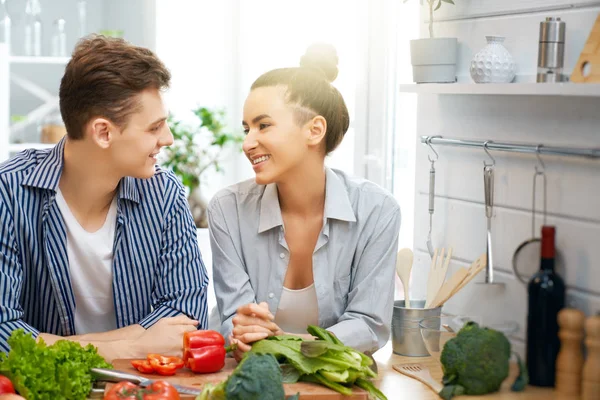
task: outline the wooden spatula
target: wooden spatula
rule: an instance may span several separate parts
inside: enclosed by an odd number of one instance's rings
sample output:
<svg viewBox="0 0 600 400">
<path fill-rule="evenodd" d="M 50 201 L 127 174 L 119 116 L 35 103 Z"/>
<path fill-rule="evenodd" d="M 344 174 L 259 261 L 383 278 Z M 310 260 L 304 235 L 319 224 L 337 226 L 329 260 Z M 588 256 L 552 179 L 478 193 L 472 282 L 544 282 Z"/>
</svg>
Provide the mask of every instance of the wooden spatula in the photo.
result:
<svg viewBox="0 0 600 400">
<path fill-rule="evenodd" d="M 437 248 L 435 251 L 430 268 L 427 285 L 427 292 L 425 308 L 429 308 L 440 290 L 445 280 L 449 263 L 452 257 L 453 248 L 449 248 L 447 253 L 445 253 L 445 249 L 442 248 L 440 252 Z"/>
<path fill-rule="evenodd" d="M 431 304 L 431 308 L 435 308 L 440 306 L 449 298 L 456 287 L 461 284 L 464 279 L 468 276 L 469 272 L 467 268 L 461 267 L 451 276 L 451 278 L 446 281 L 440 289 L 435 298 Z"/>
<path fill-rule="evenodd" d="M 486 268 L 487 262 L 486 254 L 482 254 L 478 259 L 473 262 L 469 268 L 469 274 L 457 288 L 452 292 L 451 296 L 452 296 L 462 289 L 467 284 L 478 274 L 484 269 Z"/>
<path fill-rule="evenodd" d="M 441 306 L 459 291 L 475 277 L 480 272 L 486 267 L 486 254 L 484 254 L 473 262 L 468 269 L 462 268 L 457 271 L 450 280 L 446 282 L 436 297 L 432 305 L 432 308 Z"/>
<path fill-rule="evenodd" d="M 428 368 L 424 365 L 414 363 L 416 364 L 396 364 L 392 367 L 397 371 L 407 376 L 414 378 L 423 383 L 436 393 L 439 394 L 443 388 L 442 384 L 434 380 L 430 373 Z"/>
<path fill-rule="evenodd" d="M 396 267 L 397 273 L 403 284 L 404 289 L 405 301 L 405 308 L 410 308 L 409 287 L 409 283 L 411 271 L 413 263 L 413 258 L 414 256 L 412 250 L 407 248 L 403 248 L 398 252 L 397 256 Z"/>
</svg>

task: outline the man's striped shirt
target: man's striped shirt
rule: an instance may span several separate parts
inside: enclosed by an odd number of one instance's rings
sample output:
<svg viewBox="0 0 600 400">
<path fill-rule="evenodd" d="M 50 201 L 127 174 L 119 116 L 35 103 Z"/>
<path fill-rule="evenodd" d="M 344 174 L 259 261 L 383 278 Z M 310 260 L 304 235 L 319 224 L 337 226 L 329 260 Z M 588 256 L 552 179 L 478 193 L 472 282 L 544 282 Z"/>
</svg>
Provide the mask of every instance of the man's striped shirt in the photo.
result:
<svg viewBox="0 0 600 400">
<path fill-rule="evenodd" d="M 77 334 L 74 326 L 75 302 L 68 272 L 77 265 L 69 265 L 65 225 L 55 198 L 63 164 L 64 140 L 50 150 L 27 150 L 0 165 L 0 351 L 9 351 L 7 340 L 13 330 L 22 328 L 36 336 L 41 332 L 64 336 Z M 156 174 L 149 179 L 122 178 L 117 191 L 118 205 L 113 256 L 113 292 L 117 328 L 139 323 L 146 329 L 163 317 L 183 314 L 200 321 L 199 330 L 207 327 L 206 294 L 208 279 L 198 246 L 196 228 L 187 203 L 182 185 L 172 173 L 157 167 Z"/>
</svg>

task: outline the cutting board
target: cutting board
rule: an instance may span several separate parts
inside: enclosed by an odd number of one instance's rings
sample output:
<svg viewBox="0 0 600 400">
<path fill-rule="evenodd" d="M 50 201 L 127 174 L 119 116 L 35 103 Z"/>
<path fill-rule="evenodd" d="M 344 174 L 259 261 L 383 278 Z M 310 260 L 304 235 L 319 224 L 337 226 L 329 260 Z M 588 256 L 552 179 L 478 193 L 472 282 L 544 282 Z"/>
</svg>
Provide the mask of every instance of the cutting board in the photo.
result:
<svg viewBox="0 0 600 400">
<path fill-rule="evenodd" d="M 581 83 L 600 83 L 600 14 L 599 14 L 592 29 L 570 78 L 570 82 Z M 584 65 L 588 64 L 589 70 L 589 75 L 584 75 Z"/>
<path fill-rule="evenodd" d="M 201 389 L 205 383 L 217 383 L 226 379 L 230 375 L 237 364 L 233 358 L 227 358 L 225 367 L 221 371 L 211 374 L 196 374 L 185 368 L 179 370 L 175 376 L 165 377 L 159 375 L 145 374 L 141 374 L 131 365 L 130 360 L 120 359 L 113 361 L 114 369 L 133 374 L 141 375 L 150 379 L 161 379 L 173 383 Z M 367 400 L 368 397 L 365 391 L 357 387 L 353 388 L 353 395 L 349 397 L 343 396 L 337 392 L 319 385 L 310 383 L 301 382 L 293 384 L 284 384 L 286 396 L 293 395 L 300 392 L 300 399 L 309 400 Z M 193 399 L 193 396 L 185 395 L 181 395 L 181 399 L 186 400 Z"/>
</svg>

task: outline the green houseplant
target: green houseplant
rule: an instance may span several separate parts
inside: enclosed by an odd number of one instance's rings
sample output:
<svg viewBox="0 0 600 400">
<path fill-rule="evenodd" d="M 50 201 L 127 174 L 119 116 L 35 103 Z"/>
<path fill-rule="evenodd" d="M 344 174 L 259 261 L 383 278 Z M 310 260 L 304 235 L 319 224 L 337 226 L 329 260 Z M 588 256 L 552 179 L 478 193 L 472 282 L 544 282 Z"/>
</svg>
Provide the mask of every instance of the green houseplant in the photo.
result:
<svg viewBox="0 0 600 400">
<path fill-rule="evenodd" d="M 204 107 L 199 107 L 192 110 L 196 120 L 194 124 L 187 124 L 169 115 L 168 123 L 174 138 L 174 144 L 164 149 L 164 155 L 161 161 L 163 166 L 169 168 L 177 175 L 188 190 L 188 202 L 197 228 L 204 228 L 208 226 L 206 215 L 207 202 L 201 191 L 202 178 L 210 171 L 222 172 L 221 163 L 227 150 L 231 148 L 241 150 L 243 135 L 228 132 L 224 121 L 225 115 L 223 110 L 215 110 Z"/>
<path fill-rule="evenodd" d="M 440 9 L 443 3 L 454 5 L 454 0 L 420 0 L 421 5 L 427 4 L 429 19 L 429 38 L 418 39 L 410 41 L 411 61 L 413 68 L 413 81 L 417 83 L 450 83 L 456 81 L 457 43 L 457 38 L 436 38 L 434 34 L 434 22 L 435 24 L 434 12 Z M 410 0 L 404 0 L 405 3 Z"/>
<path fill-rule="evenodd" d="M 429 30 L 430 38 L 434 38 L 434 33 L 433 29 L 434 23 L 434 11 L 440 10 L 442 3 L 446 3 L 454 5 L 455 4 L 453 0 L 420 0 L 420 4 L 422 5 L 425 3 L 427 3 L 429 14 Z M 408 2 L 410 0 L 404 0 L 404 3 Z"/>
</svg>

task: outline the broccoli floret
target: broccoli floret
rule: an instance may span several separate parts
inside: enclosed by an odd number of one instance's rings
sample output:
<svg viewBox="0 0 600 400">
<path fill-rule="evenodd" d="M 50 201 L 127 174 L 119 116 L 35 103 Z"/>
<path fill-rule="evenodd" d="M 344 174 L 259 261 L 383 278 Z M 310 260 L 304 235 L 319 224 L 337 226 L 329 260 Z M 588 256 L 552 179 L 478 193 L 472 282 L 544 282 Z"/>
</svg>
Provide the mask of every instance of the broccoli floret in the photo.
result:
<svg viewBox="0 0 600 400">
<path fill-rule="evenodd" d="M 275 357 L 269 354 L 262 355 L 249 352 L 245 356 L 235 369 L 228 379 L 214 386 L 207 384 L 203 389 L 202 393 L 197 398 L 197 400 L 281 400 L 285 399 L 285 393 L 283 388 L 282 375 L 279 365 Z"/>
<path fill-rule="evenodd" d="M 285 398 L 285 395 L 282 382 L 282 375 L 277 361 L 273 355 L 258 355 L 250 353 L 244 357 L 234 372 L 227 381 L 226 388 L 226 400 L 281 400 Z"/>
<path fill-rule="evenodd" d="M 480 326 L 474 322 L 468 322 L 459 332 L 456 337 L 449 340 L 445 345 L 441 354 L 441 361 L 444 373 L 443 382 L 445 386 L 441 394 L 443 398 L 449 399 L 458 394 L 480 395 L 498 391 L 502 383 L 507 377 L 509 373 L 509 361 L 511 353 L 511 344 L 502 332 Z"/>
</svg>

